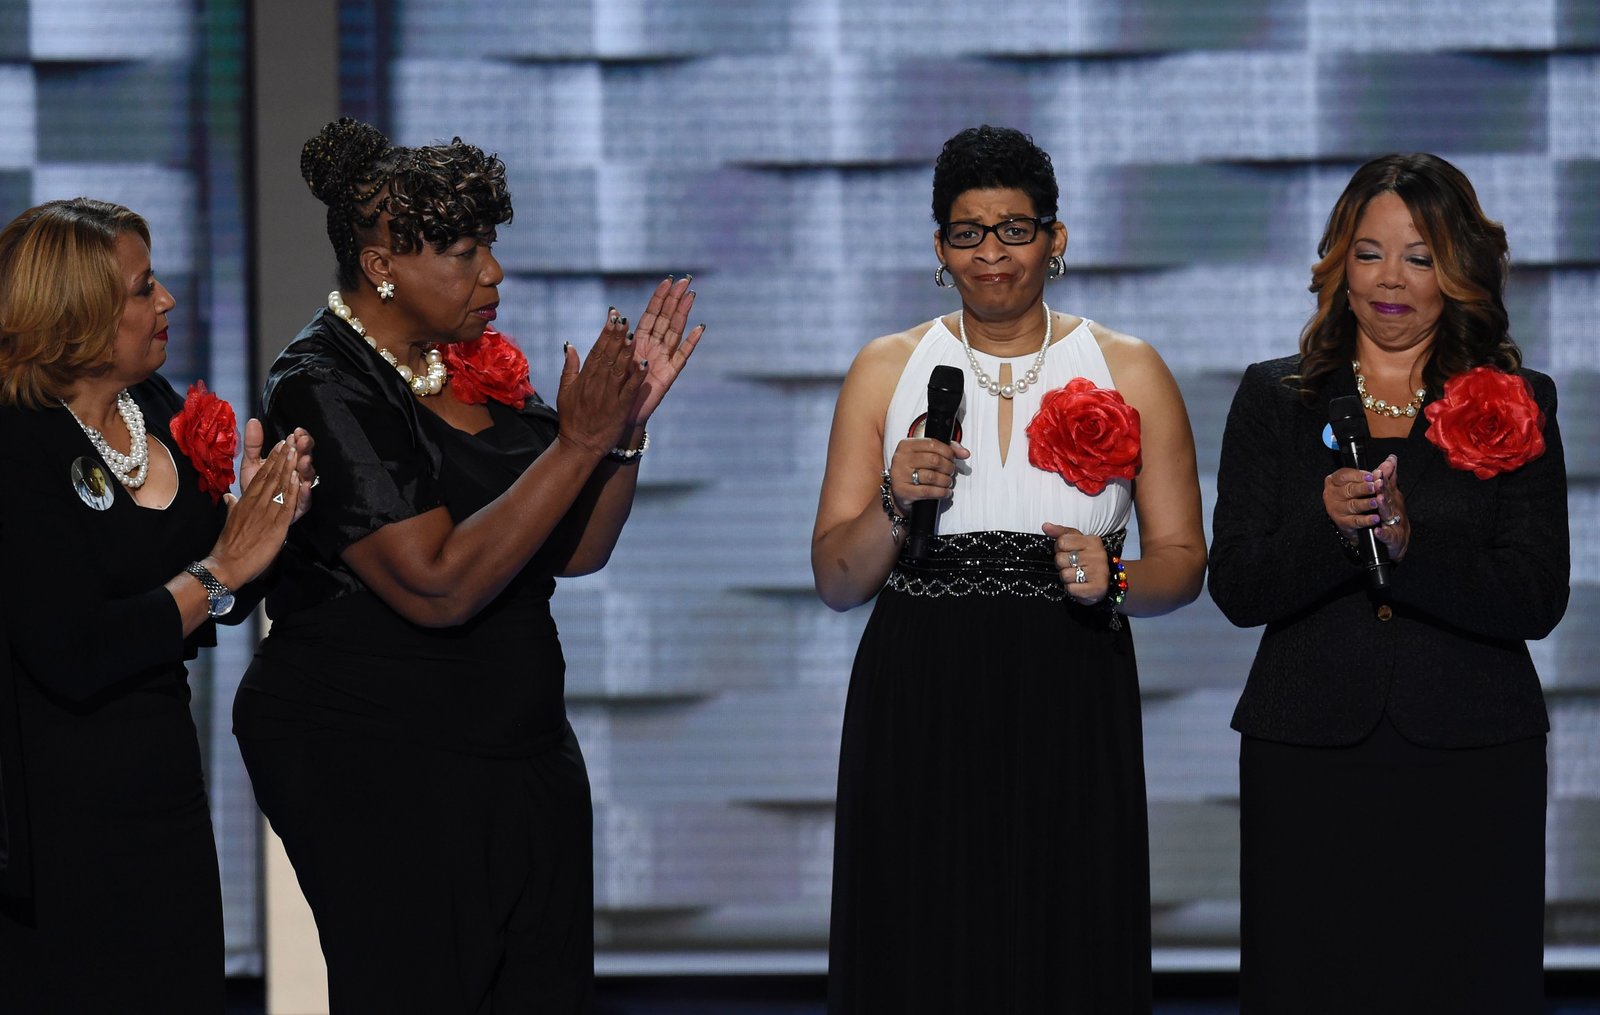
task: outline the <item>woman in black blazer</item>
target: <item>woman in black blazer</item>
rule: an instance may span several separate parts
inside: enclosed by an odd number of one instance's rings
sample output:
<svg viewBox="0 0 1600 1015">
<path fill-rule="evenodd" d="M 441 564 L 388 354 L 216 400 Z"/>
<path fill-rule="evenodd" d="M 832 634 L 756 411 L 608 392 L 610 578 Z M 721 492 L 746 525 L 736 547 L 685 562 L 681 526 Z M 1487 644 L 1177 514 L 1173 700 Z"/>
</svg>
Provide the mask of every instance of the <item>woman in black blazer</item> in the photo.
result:
<svg viewBox="0 0 1600 1015">
<path fill-rule="evenodd" d="M 1547 636 L 1566 610 L 1569 566 L 1566 484 L 1553 381 L 1521 366 L 1502 299 L 1507 262 L 1504 230 L 1485 217 L 1467 178 L 1443 159 L 1424 154 L 1384 156 L 1358 169 L 1331 214 L 1310 285 L 1319 303 L 1301 338 L 1300 355 L 1250 366 L 1234 400 L 1223 441 L 1211 556 L 1210 593 L 1233 624 L 1266 628 L 1232 724 L 1241 734 L 1242 999 L 1244 1012 L 1535 1012 L 1541 1008 L 1546 709 L 1526 641 Z M 1329 427 L 1330 401 L 1356 395 L 1369 432 L 1359 470 L 1341 465 Z M 1376 591 L 1358 548 L 1370 530 L 1393 562 L 1387 587 Z"/>
</svg>

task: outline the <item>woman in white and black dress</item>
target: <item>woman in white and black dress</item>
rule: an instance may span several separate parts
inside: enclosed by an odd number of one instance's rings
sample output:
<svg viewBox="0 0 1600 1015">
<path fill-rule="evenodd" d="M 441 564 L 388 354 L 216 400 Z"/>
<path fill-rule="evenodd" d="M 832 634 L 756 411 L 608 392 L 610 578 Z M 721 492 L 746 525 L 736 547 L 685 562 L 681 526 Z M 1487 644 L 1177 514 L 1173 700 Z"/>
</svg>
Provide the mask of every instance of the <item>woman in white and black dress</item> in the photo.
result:
<svg viewBox="0 0 1600 1015">
<path fill-rule="evenodd" d="M 1068 232 L 1056 218 L 1058 190 L 1049 156 L 1018 131 L 983 126 L 948 140 L 933 172 L 936 281 L 960 295 L 957 311 L 867 344 L 847 375 L 838 401 L 813 541 L 813 574 L 821 598 L 838 611 L 878 598 L 857 655 L 845 714 L 838 795 L 829 990 L 832 1013 L 1138 1011 L 1150 1006 L 1149 873 L 1139 697 L 1129 616 L 1156 616 L 1191 602 L 1200 592 L 1205 555 L 1193 442 L 1180 391 L 1156 351 L 1137 339 L 1043 304 L 1045 281 L 1062 273 Z M 954 445 L 918 436 L 930 371 L 941 364 L 963 371 L 966 391 Z M 938 534 L 926 559 L 904 552 L 904 516 L 925 499 L 939 502 Z M 1139 513 L 1139 559 L 1121 560 L 1122 537 L 1131 511 Z"/>
</svg>

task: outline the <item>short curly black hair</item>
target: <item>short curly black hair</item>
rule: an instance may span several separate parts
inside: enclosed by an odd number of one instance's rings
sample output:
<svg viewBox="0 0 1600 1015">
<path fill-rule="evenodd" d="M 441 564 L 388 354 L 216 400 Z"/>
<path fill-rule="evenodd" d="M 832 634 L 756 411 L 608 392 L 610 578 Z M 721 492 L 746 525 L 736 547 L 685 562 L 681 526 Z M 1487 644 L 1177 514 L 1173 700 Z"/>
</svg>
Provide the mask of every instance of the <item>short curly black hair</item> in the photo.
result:
<svg viewBox="0 0 1600 1015">
<path fill-rule="evenodd" d="M 961 194 L 973 189 L 1019 189 L 1033 201 L 1036 216 L 1054 216 L 1058 209 L 1059 192 L 1050 156 L 1035 144 L 1030 136 L 1012 128 L 983 125 L 964 130 L 947 140 L 935 164 L 933 179 L 932 210 L 935 221 L 942 226 L 948 224 L 951 207 Z"/>
<path fill-rule="evenodd" d="M 456 138 L 447 144 L 410 148 L 394 146 L 372 125 L 346 117 L 329 123 L 302 147 L 301 174 L 314 195 L 327 206 L 327 232 L 338 262 L 338 285 L 349 291 L 361 283 L 358 253 L 364 244 L 378 239 L 379 218 L 387 213 L 387 245 L 398 254 L 412 253 L 425 242 L 440 252 L 465 235 L 485 235 L 512 219 L 512 207 L 502 160 Z"/>
</svg>

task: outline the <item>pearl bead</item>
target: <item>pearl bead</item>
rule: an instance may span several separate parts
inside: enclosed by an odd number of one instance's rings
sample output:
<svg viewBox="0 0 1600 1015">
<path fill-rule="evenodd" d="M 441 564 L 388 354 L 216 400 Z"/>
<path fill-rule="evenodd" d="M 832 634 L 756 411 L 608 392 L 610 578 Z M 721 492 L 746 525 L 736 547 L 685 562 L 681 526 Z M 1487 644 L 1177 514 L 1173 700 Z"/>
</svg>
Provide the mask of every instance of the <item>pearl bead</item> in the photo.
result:
<svg viewBox="0 0 1600 1015">
<path fill-rule="evenodd" d="M 367 332 L 363 324 L 343 301 L 339 292 L 335 290 L 329 294 L 327 304 L 331 312 L 347 323 L 387 363 L 394 368 L 413 393 L 420 397 L 439 393 L 448 381 L 448 368 L 444 365 L 442 354 L 435 348 L 428 348 L 424 357 L 427 364 L 426 377 L 419 376 L 406 365 L 401 363 L 389 350 L 380 347 Z"/>
</svg>

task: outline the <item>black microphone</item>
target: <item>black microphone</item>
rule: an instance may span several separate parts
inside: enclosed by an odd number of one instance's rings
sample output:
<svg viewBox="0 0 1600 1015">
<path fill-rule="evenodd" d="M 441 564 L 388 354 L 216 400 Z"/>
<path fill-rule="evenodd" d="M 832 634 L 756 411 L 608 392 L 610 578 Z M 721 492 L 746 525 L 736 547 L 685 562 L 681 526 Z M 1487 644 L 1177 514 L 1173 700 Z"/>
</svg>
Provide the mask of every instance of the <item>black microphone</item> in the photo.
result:
<svg viewBox="0 0 1600 1015">
<path fill-rule="evenodd" d="M 927 395 L 928 410 L 924 427 L 924 436 L 947 444 L 951 442 L 955 425 L 955 418 L 962 399 L 964 379 L 964 372 L 956 366 L 942 365 L 933 368 L 928 384 Z M 912 507 L 907 540 L 908 554 L 914 558 L 924 557 L 928 550 L 928 539 L 933 533 L 940 501 L 932 499 L 914 501 Z"/>
<path fill-rule="evenodd" d="M 1370 435 L 1362 400 L 1357 395 L 1333 397 L 1329 404 L 1330 425 L 1344 466 L 1368 472 L 1361 460 L 1363 448 Z M 1359 532 L 1356 542 L 1358 556 L 1367 570 L 1371 589 L 1380 591 L 1389 588 L 1391 565 L 1385 545 L 1377 539 L 1375 528 L 1368 527 Z"/>
</svg>

